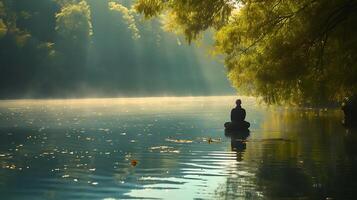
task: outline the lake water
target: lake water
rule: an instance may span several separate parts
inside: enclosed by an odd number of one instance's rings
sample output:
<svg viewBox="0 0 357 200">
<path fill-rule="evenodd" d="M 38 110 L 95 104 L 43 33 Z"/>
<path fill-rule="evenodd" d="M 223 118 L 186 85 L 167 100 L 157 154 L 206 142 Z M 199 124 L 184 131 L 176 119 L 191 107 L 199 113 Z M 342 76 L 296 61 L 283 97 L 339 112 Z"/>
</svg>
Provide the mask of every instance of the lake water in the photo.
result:
<svg viewBox="0 0 357 200">
<path fill-rule="evenodd" d="M 356 199 L 355 192 L 357 185 L 357 133 L 346 129 L 341 125 L 342 113 L 338 110 L 290 109 L 260 105 L 252 98 L 243 98 L 243 106 L 247 111 L 247 119 L 251 124 L 249 137 L 231 138 L 224 135 L 223 123 L 229 120 L 230 110 L 234 105 L 235 97 L 187 97 L 181 98 L 88 99 L 84 100 L 40 100 L 0 101 L 0 199 L 8 200 L 15 199 L 37 200 L 92 199 L 105 200 L 128 199 L 326 199 Z"/>
</svg>

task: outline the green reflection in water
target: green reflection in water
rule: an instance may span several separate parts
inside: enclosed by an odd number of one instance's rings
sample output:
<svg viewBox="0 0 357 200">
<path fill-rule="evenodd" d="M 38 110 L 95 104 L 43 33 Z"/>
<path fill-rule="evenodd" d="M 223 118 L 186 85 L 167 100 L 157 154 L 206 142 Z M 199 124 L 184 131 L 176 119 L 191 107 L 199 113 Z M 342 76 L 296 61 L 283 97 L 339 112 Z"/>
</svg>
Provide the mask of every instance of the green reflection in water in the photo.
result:
<svg viewBox="0 0 357 200">
<path fill-rule="evenodd" d="M 340 110 L 289 109 L 270 108 L 264 112 L 264 119 L 259 128 L 253 130 L 247 141 L 241 143 L 237 150 L 237 160 L 242 163 L 231 172 L 232 176 L 227 177 L 226 183 L 220 186 L 215 193 L 219 199 L 233 198 L 272 199 L 283 198 L 326 199 L 324 198 L 354 199 L 354 189 L 357 185 L 355 179 L 357 175 L 355 171 L 357 164 L 356 154 L 357 134 L 355 130 L 346 130 L 341 124 L 342 114 Z M 247 169 L 248 173 L 238 176 Z"/>
</svg>

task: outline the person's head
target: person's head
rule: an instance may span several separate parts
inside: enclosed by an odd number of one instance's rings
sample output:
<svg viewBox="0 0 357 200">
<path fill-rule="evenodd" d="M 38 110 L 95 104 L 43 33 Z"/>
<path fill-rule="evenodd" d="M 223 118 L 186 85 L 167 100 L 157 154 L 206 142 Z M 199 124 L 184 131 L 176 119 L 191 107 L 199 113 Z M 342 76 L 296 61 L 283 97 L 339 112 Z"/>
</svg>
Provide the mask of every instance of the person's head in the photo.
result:
<svg viewBox="0 0 357 200">
<path fill-rule="evenodd" d="M 236 105 L 239 106 L 241 106 L 241 100 L 239 99 L 236 100 Z"/>
</svg>

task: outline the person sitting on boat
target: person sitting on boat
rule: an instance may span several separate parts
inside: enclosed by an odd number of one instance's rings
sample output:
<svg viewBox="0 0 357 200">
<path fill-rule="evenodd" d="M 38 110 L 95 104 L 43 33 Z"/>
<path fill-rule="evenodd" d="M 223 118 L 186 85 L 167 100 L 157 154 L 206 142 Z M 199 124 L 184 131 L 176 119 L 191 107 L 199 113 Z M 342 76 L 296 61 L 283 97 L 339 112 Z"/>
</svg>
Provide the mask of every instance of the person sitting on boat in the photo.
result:
<svg viewBox="0 0 357 200">
<path fill-rule="evenodd" d="M 354 95 L 347 98 L 343 101 L 341 109 L 343 110 L 344 114 L 344 122 L 345 126 L 350 127 L 356 127 L 357 125 L 355 122 L 357 119 L 357 95 Z"/>
<path fill-rule="evenodd" d="M 231 114 L 231 120 L 232 122 L 236 122 L 239 123 L 244 121 L 246 116 L 246 111 L 241 106 L 241 101 L 242 100 L 238 99 L 236 101 L 236 107 L 232 109 Z"/>
<path fill-rule="evenodd" d="M 224 124 L 226 131 L 249 131 L 248 128 L 250 127 L 250 123 L 245 121 L 246 113 L 245 108 L 244 110 L 241 106 L 241 102 L 242 103 L 240 99 L 237 99 L 236 102 L 236 107 L 232 109 L 231 114 L 231 122 L 227 122 Z"/>
</svg>

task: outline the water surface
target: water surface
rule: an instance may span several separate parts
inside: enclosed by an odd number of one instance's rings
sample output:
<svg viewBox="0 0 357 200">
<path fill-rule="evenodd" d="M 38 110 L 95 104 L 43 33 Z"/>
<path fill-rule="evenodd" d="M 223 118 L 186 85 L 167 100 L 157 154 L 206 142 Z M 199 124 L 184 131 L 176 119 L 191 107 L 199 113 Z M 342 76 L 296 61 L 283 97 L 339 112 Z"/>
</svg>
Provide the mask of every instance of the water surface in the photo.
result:
<svg viewBox="0 0 357 200">
<path fill-rule="evenodd" d="M 345 129 L 341 124 L 342 113 L 338 110 L 290 109 L 260 105 L 251 98 L 243 98 L 243 105 L 247 111 L 247 120 L 251 122 L 250 137 L 225 137 L 223 127 L 224 122 L 229 120 L 230 110 L 234 103 L 235 97 L 186 97 L 180 98 L 85 99 L 81 100 L 25 100 L 0 102 L 0 199 L 16 199 L 38 200 L 47 199 L 97 199 L 104 200 L 127 199 L 321 199 L 329 198 L 340 199 L 354 199 L 354 190 L 357 186 L 356 178 L 357 160 L 357 133 Z"/>
</svg>

